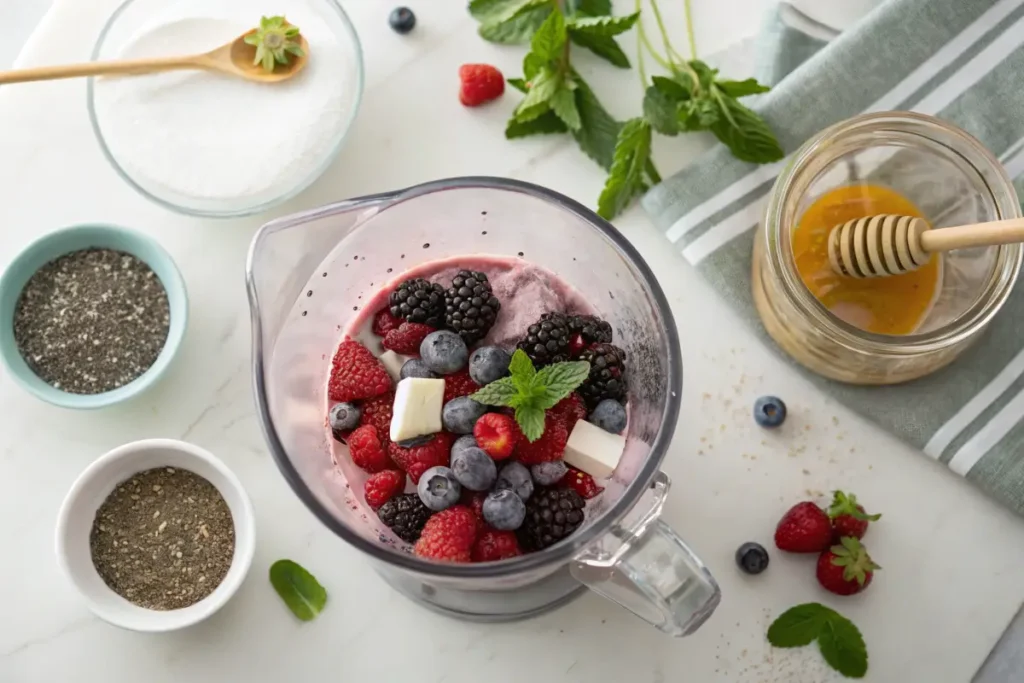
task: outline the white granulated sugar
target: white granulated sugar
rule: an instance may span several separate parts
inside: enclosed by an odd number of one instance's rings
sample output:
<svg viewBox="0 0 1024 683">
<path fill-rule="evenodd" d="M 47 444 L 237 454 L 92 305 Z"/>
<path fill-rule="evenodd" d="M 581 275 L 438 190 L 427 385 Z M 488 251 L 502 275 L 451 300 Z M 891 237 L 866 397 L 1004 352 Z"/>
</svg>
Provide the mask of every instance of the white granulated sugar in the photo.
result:
<svg viewBox="0 0 1024 683">
<path fill-rule="evenodd" d="M 310 58 L 304 69 L 292 79 L 277 84 L 261 84 L 211 72 L 187 71 L 97 80 L 95 90 L 96 116 L 105 140 L 116 160 L 139 185 L 163 197 L 170 193 L 199 200 L 250 199 L 255 203 L 270 200 L 302 183 L 325 164 L 354 103 L 352 69 L 343 62 L 350 55 L 331 32 L 317 10 L 299 0 L 240 1 L 236 0 L 204 0 L 174 3 L 136 35 L 129 37 L 119 55 L 125 58 L 174 55 L 208 51 L 231 40 L 255 26 L 262 15 L 284 14 L 289 22 L 299 27 L 310 46 Z"/>
</svg>

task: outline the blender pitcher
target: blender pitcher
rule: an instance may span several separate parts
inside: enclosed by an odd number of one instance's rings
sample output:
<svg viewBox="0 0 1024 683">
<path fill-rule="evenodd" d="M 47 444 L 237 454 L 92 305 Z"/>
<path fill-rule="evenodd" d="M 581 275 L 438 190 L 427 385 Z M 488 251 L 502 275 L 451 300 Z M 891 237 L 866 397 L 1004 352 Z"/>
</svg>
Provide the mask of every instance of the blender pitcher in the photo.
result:
<svg viewBox="0 0 1024 683">
<path fill-rule="evenodd" d="M 672 438 L 680 404 L 682 370 L 677 331 L 664 294 L 640 255 L 611 225 L 580 204 L 549 189 L 505 178 L 461 178 L 432 182 L 403 190 L 345 201 L 272 221 L 260 229 L 251 243 L 246 273 L 253 331 L 253 380 L 262 428 L 275 461 L 295 493 L 329 529 L 366 554 L 388 584 L 419 603 L 453 616 L 489 621 L 525 618 L 558 606 L 590 587 L 672 636 L 692 634 L 720 603 L 720 588 L 701 561 L 659 517 L 671 480 L 658 469 Z M 331 360 L 346 322 L 387 282 L 426 262 L 465 254 L 519 257 L 550 270 L 576 289 L 614 329 L 616 344 L 627 350 L 629 414 L 625 451 L 603 494 L 588 502 L 585 522 L 573 535 L 542 551 L 498 562 L 475 564 L 440 563 L 416 557 L 378 519 L 361 498 L 365 475 L 344 457 L 332 462 L 326 389 Z"/>
</svg>

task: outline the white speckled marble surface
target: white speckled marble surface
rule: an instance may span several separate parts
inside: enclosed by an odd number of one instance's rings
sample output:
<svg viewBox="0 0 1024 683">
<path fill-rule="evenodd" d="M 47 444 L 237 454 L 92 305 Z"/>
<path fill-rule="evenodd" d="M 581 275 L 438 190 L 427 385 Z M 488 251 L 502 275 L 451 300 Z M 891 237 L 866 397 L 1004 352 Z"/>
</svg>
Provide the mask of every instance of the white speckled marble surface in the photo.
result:
<svg viewBox="0 0 1024 683">
<path fill-rule="evenodd" d="M 88 129 L 82 81 L 10 87 L 0 89 L 0 186 L 5 188 L 0 211 L 0 268 L 34 236 L 69 223 L 98 219 L 137 227 L 159 238 L 177 259 L 192 294 L 190 330 L 171 378 L 130 405 L 95 413 L 68 413 L 29 399 L 0 374 L 0 537 L 6 561 L 0 564 L 4 617 L 0 625 L 0 682 L 250 681 L 365 680 L 381 665 L 392 672 L 379 680 L 454 681 L 634 681 L 815 682 L 830 680 L 814 652 L 773 653 L 764 646 L 763 629 L 772 615 L 799 601 L 824 600 L 802 560 L 777 555 L 767 575 L 747 580 L 732 567 L 731 552 L 744 539 L 767 540 L 785 504 L 806 492 L 847 486 L 887 516 L 869 540 L 884 569 L 867 595 L 835 604 L 862 626 L 873 658 L 868 681 L 969 681 L 1024 598 L 1024 523 L 989 502 L 949 473 L 818 396 L 754 341 L 634 209 L 616 223 L 647 258 L 669 296 L 682 331 L 687 372 L 682 419 L 665 469 L 676 481 L 666 518 L 689 538 L 721 581 L 725 597 L 718 612 L 695 637 L 671 641 L 592 594 L 548 616 L 523 624 L 484 626 L 453 622 L 420 610 L 386 588 L 356 553 L 329 534 L 295 499 L 267 455 L 252 408 L 248 372 L 248 319 L 241 275 L 246 246 L 260 218 L 219 223 L 188 219 L 161 210 L 135 195 L 106 165 Z M 90 615 L 58 572 L 51 550 L 56 509 L 70 483 L 94 457 L 120 443 L 153 435 L 189 439 L 219 454 L 240 476 L 255 502 L 260 542 L 251 576 L 226 610 L 199 627 L 168 636 L 144 636 L 114 629 Z M 346 0 L 367 52 L 368 87 L 362 114 L 339 161 L 311 190 L 284 209 L 291 210 L 443 176 L 486 173 L 532 180 L 592 204 L 603 177 L 572 145 L 552 139 L 507 144 L 499 133 L 514 99 L 469 113 L 455 103 L 455 69 L 462 61 L 490 61 L 513 71 L 522 51 L 480 43 L 460 3 L 410 2 L 421 18 L 416 34 L 400 39 L 386 28 L 388 5 L 377 0 Z M 114 0 L 58 0 L 19 58 L 24 65 L 84 59 Z M 265 582 L 268 564 L 287 555 L 313 569 L 331 593 L 331 606 L 316 623 L 298 626 Z M 695 0 L 698 41 L 704 54 L 716 52 L 756 32 L 766 0 Z M 50 4 L 46 0 L 6 2 L 0 27 L 0 66 L 9 65 Z M 1018 617 L 974 681 L 980 683 L 1019 682 L 1024 624 Z M 618 116 L 634 114 L 639 97 L 635 76 L 586 62 L 584 70 Z M 765 438 L 748 420 L 752 398 L 769 391 L 786 397 L 794 414 L 781 434 Z M 679 167 L 708 141 L 695 138 L 662 146 L 658 155 L 664 173 Z M 698 333 L 692 321 L 714 318 L 715 327 Z M 750 52 L 731 53 L 740 70 Z M 417 117 L 406 116 L 415 97 Z"/>
</svg>

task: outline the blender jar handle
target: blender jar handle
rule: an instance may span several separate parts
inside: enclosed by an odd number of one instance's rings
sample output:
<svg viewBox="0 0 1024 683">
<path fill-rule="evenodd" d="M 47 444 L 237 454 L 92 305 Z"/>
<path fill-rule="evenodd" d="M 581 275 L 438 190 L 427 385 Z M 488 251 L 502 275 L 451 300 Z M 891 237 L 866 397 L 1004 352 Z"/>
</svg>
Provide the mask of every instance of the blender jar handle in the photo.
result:
<svg viewBox="0 0 1024 683">
<path fill-rule="evenodd" d="M 627 609 L 664 632 L 677 637 L 691 634 L 705 622 L 720 602 L 721 594 L 719 586 L 703 563 L 671 528 L 659 519 L 671 482 L 668 476 L 660 471 L 632 511 L 607 534 L 582 551 L 569 565 L 573 577 L 594 591 Z"/>
</svg>

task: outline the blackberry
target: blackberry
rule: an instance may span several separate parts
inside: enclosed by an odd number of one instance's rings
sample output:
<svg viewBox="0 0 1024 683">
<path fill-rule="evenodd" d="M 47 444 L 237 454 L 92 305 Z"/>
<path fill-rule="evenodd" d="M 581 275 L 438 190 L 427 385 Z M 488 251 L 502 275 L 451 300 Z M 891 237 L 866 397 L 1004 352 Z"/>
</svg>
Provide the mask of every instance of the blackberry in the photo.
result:
<svg viewBox="0 0 1024 683">
<path fill-rule="evenodd" d="M 611 343 L 613 339 L 612 325 L 596 316 L 588 315 L 574 315 L 569 318 L 570 331 L 574 334 L 580 334 L 585 346 L 598 343 Z"/>
<path fill-rule="evenodd" d="M 524 548 L 533 551 L 542 550 L 571 535 L 584 521 L 585 501 L 574 489 L 541 488 L 526 502 L 526 514 L 524 522 L 517 532 L 518 539 Z"/>
<path fill-rule="evenodd" d="M 386 502 L 377 512 L 379 518 L 387 526 L 401 539 L 410 543 L 415 543 L 419 538 L 422 530 L 427 521 L 433 513 L 420 499 L 416 493 L 398 495 Z"/>
<path fill-rule="evenodd" d="M 444 288 L 439 284 L 430 282 L 421 278 L 415 278 L 401 283 L 389 296 L 389 304 L 392 315 L 410 322 L 424 324 L 437 329 L 441 328 L 444 318 L 445 307 L 444 300 Z"/>
<path fill-rule="evenodd" d="M 569 318 L 565 315 L 560 313 L 544 313 L 537 322 L 529 326 L 526 336 L 518 342 L 517 347 L 525 352 L 537 368 L 555 363 L 569 360 L 569 343 L 571 335 Z"/>
<path fill-rule="evenodd" d="M 500 308 L 500 303 L 493 293 L 487 277 L 483 272 L 460 270 L 453 279 L 452 285 L 445 293 L 444 298 L 445 316 L 444 321 L 447 328 L 459 334 L 469 347 L 483 338 L 493 325 Z"/>
<path fill-rule="evenodd" d="M 602 400 L 612 399 L 624 404 L 626 397 L 626 380 L 625 351 L 611 344 L 595 344 L 583 351 L 577 359 L 588 361 L 591 365 L 589 376 L 577 390 L 583 397 L 589 409 L 593 410 Z"/>
</svg>

